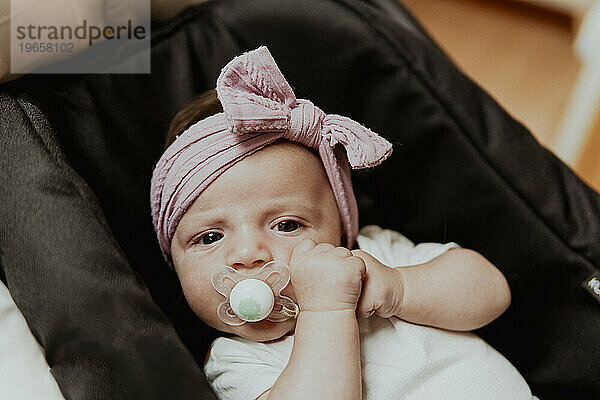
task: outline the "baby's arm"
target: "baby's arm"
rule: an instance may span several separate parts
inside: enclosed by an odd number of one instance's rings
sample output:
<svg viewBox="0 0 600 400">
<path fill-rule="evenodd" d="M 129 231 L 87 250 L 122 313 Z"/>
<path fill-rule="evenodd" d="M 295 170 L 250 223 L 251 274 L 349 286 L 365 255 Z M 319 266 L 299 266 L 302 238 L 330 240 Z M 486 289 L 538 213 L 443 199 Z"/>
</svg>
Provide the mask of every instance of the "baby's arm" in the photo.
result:
<svg viewBox="0 0 600 400">
<path fill-rule="evenodd" d="M 453 330 L 471 330 L 479 328 L 494 320 L 508 308 L 511 298 L 509 286 L 502 273 L 479 253 L 466 249 L 452 249 L 424 264 L 406 267 L 388 268 L 363 250 L 354 250 L 353 254 L 357 255 L 364 259 L 367 267 L 367 274 L 358 308 L 358 317 L 366 317 L 374 312 L 381 317 L 395 316 L 410 322 Z"/>
<path fill-rule="evenodd" d="M 360 296 L 362 280 L 366 272 L 364 262 L 358 257 L 354 257 L 349 250 L 326 244 L 315 245 L 311 240 L 304 240 L 295 248 L 290 265 L 290 273 L 300 312 L 296 325 L 293 348 L 288 364 L 271 389 L 260 397 L 260 399 L 361 399 L 361 386 L 360 343 L 356 313 L 356 305 Z"/>
</svg>

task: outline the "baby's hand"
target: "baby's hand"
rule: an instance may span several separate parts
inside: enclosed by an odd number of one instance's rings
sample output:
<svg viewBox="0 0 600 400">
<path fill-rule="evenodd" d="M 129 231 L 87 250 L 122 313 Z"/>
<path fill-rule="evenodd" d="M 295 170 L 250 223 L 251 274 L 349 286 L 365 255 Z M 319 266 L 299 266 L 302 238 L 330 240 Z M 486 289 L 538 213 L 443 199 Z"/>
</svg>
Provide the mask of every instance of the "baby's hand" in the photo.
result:
<svg viewBox="0 0 600 400">
<path fill-rule="evenodd" d="M 342 247 L 335 247 L 331 244 L 323 243 L 317 245 L 311 239 L 305 239 L 295 247 L 290 262 L 290 276 L 296 298 L 301 311 L 314 311 L 355 310 L 361 293 L 362 280 L 366 272 L 365 263 L 361 258 L 353 256 L 350 250 Z"/>
<path fill-rule="evenodd" d="M 387 267 L 365 251 L 359 249 L 357 250 L 352 250 L 352 254 L 363 259 L 366 265 L 367 275 L 363 281 L 362 293 L 357 306 L 357 316 L 360 318 L 368 318 L 374 313 L 380 317 L 387 318 L 400 315 L 403 303 L 404 293 L 404 286 L 401 273 L 393 268 Z"/>
</svg>

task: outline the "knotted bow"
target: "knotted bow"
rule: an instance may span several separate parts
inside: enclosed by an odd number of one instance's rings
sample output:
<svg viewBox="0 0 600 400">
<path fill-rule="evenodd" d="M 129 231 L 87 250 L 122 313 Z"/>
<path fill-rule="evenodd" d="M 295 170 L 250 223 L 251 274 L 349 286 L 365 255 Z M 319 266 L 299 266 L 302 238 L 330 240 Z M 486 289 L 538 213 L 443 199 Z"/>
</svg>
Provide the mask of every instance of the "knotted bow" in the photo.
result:
<svg viewBox="0 0 600 400">
<path fill-rule="evenodd" d="M 363 168 L 377 165 L 391 155 L 391 144 L 365 127 L 347 117 L 326 114 L 307 100 L 297 99 L 275 62 L 267 48 L 263 46 L 235 58 L 222 69 L 215 88 L 225 113 L 215 114 L 191 126 L 176 139 L 162 155 L 154 170 L 151 185 L 152 218 L 162 252 L 167 262 L 172 263 L 170 251 L 171 242 L 178 224 L 184 213 L 205 189 L 227 169 L 245 157 L 283 138 L 317 149 L 327 175 L 338 206 L 344 231 L 346 246 L 351 248 L 358 232 L 358 210 L 352 187 L 349 165 L 355 168 Z M 345 150 L 345 154 L 337 144 L 341 144 Z"/>
<path fill-rule="evenodd" d="M 266 46 L 262 46 L 257 49 L 232 60 L 223 68 L 217 82 L 216 89 L 229 123 L 228 129 L 234 134 L 277 132 L 283 132 L 282 138 L 298 142 L 312 148 L 318 148 L 323 144 L 332 148 L 340 143 L 345 148 L 348 160 L 352 168 L 365 168 L 377 165 L 390 156 L 392 147 L 389 142 L 357 122 L 343 116 L 326 114 L 309 100 L 296 99 L 295 95 Z"/>
</svg>

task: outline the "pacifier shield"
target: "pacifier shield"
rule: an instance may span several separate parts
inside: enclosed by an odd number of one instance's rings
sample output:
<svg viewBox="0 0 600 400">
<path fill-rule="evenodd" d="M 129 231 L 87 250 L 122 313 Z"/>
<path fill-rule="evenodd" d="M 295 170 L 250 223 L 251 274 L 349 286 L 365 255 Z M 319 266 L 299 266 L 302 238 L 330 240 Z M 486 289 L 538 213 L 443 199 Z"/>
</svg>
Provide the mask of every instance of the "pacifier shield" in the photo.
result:
<svg viewBox="0 0 600 400">
<path fill-rule="evenodd" d="M 241 319 L 248 322 L 255 322 L 265 319 L 271 312 L 274 305 L 274 296 L 270 287 L 263 281 L 256 279 L 245 279 L 236 284 L 231 291 L 229 299 L 231 307 L 234 313 Z"/>
<path fill-rule="evenodd" d="M 281 322 L 298 316 L 299 309 L 293 300 L 280 293 L 286 287 L 290 280 L 289 271 L 287 264 L 275 261 L 271 261 L 257 270 L 251 271 L 239 271 L 226 265 L 214 268 L 211 274 L 211 283 L 215 290 L 226 298 L 217 308 L 217 315 L 225 323 L 232 326 L 238 326 L 248 322 L 256 322 L 266 319 L 273 322 Z"/>
</svg>

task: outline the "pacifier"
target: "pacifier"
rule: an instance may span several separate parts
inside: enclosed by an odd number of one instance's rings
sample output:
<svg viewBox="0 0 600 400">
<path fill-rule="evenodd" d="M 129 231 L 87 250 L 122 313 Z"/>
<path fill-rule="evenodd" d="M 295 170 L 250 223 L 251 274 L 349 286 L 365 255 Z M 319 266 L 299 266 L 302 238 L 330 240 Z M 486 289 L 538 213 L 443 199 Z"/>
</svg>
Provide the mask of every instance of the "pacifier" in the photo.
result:
<svg viewBox="0 0 600 400">
<path fill-rule="evenodd" d="M 232 326 L 238 326 L 248 322 L 257 322 L 265 319 L 275 322 L 281 322 L 297 316 L 299 311 L 298 306 L 288 297 L 281 295 L 281 291 L 286 287 L 290 279 L 288 267 L 284 262 L 271 261 L 253 273 L 242 273 L 229 266 L 223 266 L 214 269 L 211 274 L 211 281 L 213 288 L 227 299 L 217 307 L 217 315 L 225 323 Z"/>
</svg>

